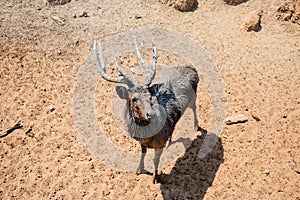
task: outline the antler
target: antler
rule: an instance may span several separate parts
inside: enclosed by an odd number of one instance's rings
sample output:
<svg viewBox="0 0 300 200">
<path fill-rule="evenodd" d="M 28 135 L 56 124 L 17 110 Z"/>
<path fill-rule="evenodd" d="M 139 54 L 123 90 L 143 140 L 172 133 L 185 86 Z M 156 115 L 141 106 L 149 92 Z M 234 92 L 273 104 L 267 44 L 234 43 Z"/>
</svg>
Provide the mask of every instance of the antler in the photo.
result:
<svg viewBox="0 0 300 200">
<path fill-rule="evenodd" d="M 153 51 L 153 55 L 152 68 L 146 65 L 143 59 L 139 50 L 139 48 L 135 37 L 134 39 L 137 55 L 138 59 L 139 57 L 140 62 L 145 70 L 146 72 L 146 77 L 144 81 L 144 85 L 148 87 L 151 83 L 155 77 L 156 69 L 157 57 L 157 53 L 155 45 L 153 39 L 152 41 Z"/>
<path fill-rule="evenodd" d="M 134 87 L 134 83 L 129 77 L 122 69 L 120 65 L 118 64 L 117 59 L 114 59 L 116 66 L 118 70 L 122 76 L 122 78 L 116 78 L 109 76 L 106 72 L 106 68 L 105 63 L 103 57 L 103 51 L 100 42 L 98 43 L 99 49 L 100 58 L 99 60 L 97 47 L 96 42 L 96 40 L 94 40 L 93 51 L 94 51 L 94 55 L 96 62 L 97 67 L 100 74 L 105 80 L 112 82 L 126 84 L 131 88 Z"/>
</svg>

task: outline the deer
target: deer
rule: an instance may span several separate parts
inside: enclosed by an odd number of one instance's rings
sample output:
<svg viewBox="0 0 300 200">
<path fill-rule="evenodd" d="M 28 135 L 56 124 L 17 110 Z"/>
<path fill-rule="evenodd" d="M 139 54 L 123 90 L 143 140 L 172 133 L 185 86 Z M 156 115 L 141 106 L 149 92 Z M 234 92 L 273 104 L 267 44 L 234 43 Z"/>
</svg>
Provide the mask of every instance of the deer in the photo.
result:
<svg viewBox="0 0 300 200">
<path fill-rule="evenodd" d="M 121 99 L 126 100 L 126 108 L 124 115 L 127 131 L 131 137 L 139 142 L 141 147 L 141 155 L 139 165 L 136 173 L 153 175 L 153 184 L 159 183 L 158 167 L 161 155 L 165 146 L 167 149 L 172 142 L 172 134 L 175 128 L 176 124 L 187 108 L 191 108 L 193 110 L 195 130 L 198 130 L 198 120 L 196 110 L 196 100 L 197 86 L 199 81 L 199 77 L 196 69 L 191 65 L 183 65 L 171 67 L 167 67 L 163 73 L 161 79 L 158 83 L 152 84 L 156 74 L 156 66 L 158 57 L 156 47 L 153 40 L 152 42 L 153 58 L 152 65 L 148 66 L 144 61 L 141 55 L 136 39 L 134 38 L 136 53 L 139 61 L 147 74 L 142 84 L 135 84 L 118 63 L 116 57 L 114 60 L 116 67 L 120 73 L 119 77 L 112 77 L 106 73 L 106 67 L 104 61 L 103 52 L 100 41 L 98 45 L 95 39 L 94 41 L 93 50 L 97 68 L 100 75 L 104 80 L 118 84 L 115 89 L 117 94 Z M 148 148 L 154 149 L 154 174 L 147 171 L 144 167 L 144 160 Z"/>
</svg>

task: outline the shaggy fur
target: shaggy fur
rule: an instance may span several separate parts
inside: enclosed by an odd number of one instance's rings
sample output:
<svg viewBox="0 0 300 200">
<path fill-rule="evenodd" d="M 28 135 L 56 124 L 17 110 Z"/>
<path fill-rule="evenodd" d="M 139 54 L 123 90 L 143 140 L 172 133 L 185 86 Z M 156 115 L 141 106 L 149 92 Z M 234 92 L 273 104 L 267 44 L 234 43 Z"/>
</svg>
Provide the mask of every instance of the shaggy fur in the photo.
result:
<svg viewBox="0 0 300 200">
<path fill-rule="evenodd" d="M 198 122 L 196 114 L 196 105 L 195 105 L 197 86 L 199 79 L 197 72 L 192 66 L 178 66 L 176 67 L 168 68 L 165 70 L 159 83 L 149 87 L 139 86 L 135 86 L 128 89 L 118 85 L 116 89 L 120 98 L 126 99 L 127 103 L 125 114 L 128 132 L 132 137 L 140 142 L 142 150 L 142 154 L 139 167 L 136 173 L 148 173 L 144 168 L 144 159 L 147 148 L 154 148 L 155 150 L 154 167 L 155 165 L 154 182 L 157 182 L 157 172 L 160 155 L 168 140 L 170 141 L 176 124 L 186 109 L 188 107 L 192 108 L 194 113 L 194 118 L 195 128 L 198 128 Z"/>
</svg>

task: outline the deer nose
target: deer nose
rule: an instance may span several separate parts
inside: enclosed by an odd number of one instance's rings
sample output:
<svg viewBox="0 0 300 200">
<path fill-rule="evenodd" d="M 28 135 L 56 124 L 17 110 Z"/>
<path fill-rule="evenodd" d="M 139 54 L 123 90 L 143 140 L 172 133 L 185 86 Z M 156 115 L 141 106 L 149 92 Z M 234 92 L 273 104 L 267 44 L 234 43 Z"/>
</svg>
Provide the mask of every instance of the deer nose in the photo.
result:
<svg viewBox="0 0 300 200">
<path fill-rule="evenodd" d="M 151 115 L 148 113 L 146 113 L 146 116 L 149 121 L 151 119 Z"/>
<path fill-rule="evenodd" d="M 154 117 L 155 113 L 152 111 L 146 113 L 146 117 L 149 121 L 150 120 Z"/>
</svg>

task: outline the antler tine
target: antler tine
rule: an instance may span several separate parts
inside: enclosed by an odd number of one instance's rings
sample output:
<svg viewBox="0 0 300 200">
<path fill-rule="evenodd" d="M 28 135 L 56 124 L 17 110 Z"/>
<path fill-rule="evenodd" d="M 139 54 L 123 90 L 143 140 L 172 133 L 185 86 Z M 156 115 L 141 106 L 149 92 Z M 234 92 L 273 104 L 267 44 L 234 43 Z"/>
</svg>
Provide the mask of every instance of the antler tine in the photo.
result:
<svg viewBox="0 0 300 200">
<path fill-rule="evenodd" d="M 146 77 L 144 81 L 144 84 L 147 86 L 149 86 L 155 77 L 156 71 L 157 56 L 157 52 L 154 42 L 154 40 L 152 40 L 153 51 L 153 55 L 152 68 L 148 67 L 148 71 Z"/>
<path fill-rule="evenodd" d="M 155 77 L 156 71 L 156 65 L 158 56 L 157 55 L 157 50 L 155 46 L 154 39 L 152 40 L 153 54 L 152 69 L 152 75 L 149 81 L 150 82 L 149 84 L 152 82 Z"/>
<path fill-rule="evenodd" d="M 144 81 L 144 85 L 149 86 L 153 80 L 154 79 L 156 70 L 157 54 L 156 48 L 154 44 L 154 41 L 152 41 L 153 47 L 153 53 L 154 53 L 153 57 L 152 68 L 148 67 L 145 63 L 143 59 L 139 50 L 139 48 L 135 37 L 134 36 L 134 41 L 136 49 L 137 55 L 138 59 L 139 57 L 140 63 L 141 63 L 143 67 L 146 72 L 146 77 Z"/>
<path fill-rule="evenodd" d="M 114 58 L 115 64 L 118 70 L 123 77 L 123 79 L 130 88 L 133 87 L 134 87 L 134 83 L 133 82 L 127 74 L 123 71 L 121 67 L 118 63 L 116 58 Z"/>
<path fill-rule="evenodd" d="M 116 78 L 109 76 L 106 72 L 106 67 L 104 62 L 102 48 L 100 42 L 99 43 L 100 58 L 99 60 L 97 47 L 96 42 L 96 40 L 94 40 L 93 50 L 94 52 L 94 56 L 96 61 L 96 65 L 101 76 L 106 80 L 111 82 L 127 84 L 129 87 L 133 87 L 134 85 L 133 81 L 129 78 L 127 74 L 122 70 L 120 66 L 116 63 L 117 64 L 117 68 L 120 73 L 123 77 L 124 78 Z"/>
<path fill-rule="evenodd" d="M 135 37 L 134 36 L 134 41 L 136 50 L 137 56 L 140 61 L 140 62 L 147 73 L 148 73 L 149 70 L 147 65 L 145 63 L 143 59 L 139 50 L 139 47 Z"/>
<path fill-rule="evenodd" d="M 103 58 L 104 58 L 103 54 L 103 50 L 100 42 L 99 41 L 98 48 L 99 46 L 100 59 L 101 65 L 104 72 L 106 71 L 106 66 Z"/>
</svg>

